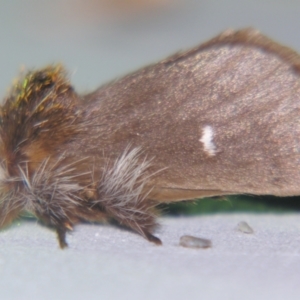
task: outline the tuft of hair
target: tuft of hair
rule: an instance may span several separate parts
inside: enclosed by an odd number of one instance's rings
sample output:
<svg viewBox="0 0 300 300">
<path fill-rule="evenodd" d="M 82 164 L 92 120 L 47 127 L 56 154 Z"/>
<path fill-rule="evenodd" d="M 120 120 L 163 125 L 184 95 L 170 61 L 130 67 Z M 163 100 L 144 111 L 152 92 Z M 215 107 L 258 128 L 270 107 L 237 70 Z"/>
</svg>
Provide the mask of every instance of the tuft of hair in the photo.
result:
<svg viewBox="0 0 300 300">
<path fill-rule="evenodd" d="M 50 159 L 45 159 L 40 165 L 32 176 L 29 176 L 27 163 L 24 168 L 19 167 L 21 178 L 25 188 L 22 192 L 24 200 L 26 198 L 26 203 L 25 210 L 34 214 L 50 225 L 57 227 L 66 222 L 73 222 L 70 220 L 79 206 L 81 206 L 84 200 L 80 197 L 83 187 L 77 183 L 76 178 L 84 174 L 77 174 L 75 166 L 79 161 L 69 164 L 63 163 L 64 158 L 62 154 L 55 163 L 50 163 Z"/>
<path fill-rule="evenodd" d="M 151 188 L 147 187 L 147 183 L 152 175 L 149 169 L 151 165 L 151 160 L 141 158 L 141 152 L 139 148 L 134 148 L 130 151 L 127 147 L 122 155 L 109 167 L 109 162 L 104 169 L 103 174 L 98 187 L 98 193 L 99 199 L 94 201 L 94 205 L 99 205 L 104 208 L 107 214 L 116 220 L 121 224 L 129 227 L 138 232 L 143 236 L 149 239 L 149 233 L 157 226 L 156 221 L 156 217 L 154 208 L 155 204 L 148 198 Z"/>
<path fill-rule="evenodd" d="M 6 168 L 4 162 L 1 162 L 0 165 L 0 228 L 6 226 L 14 220 L 24 208 L 26 203 L 25 202 L 16 189 L 12 189 L 11 186 L 14 186 L 15 182 L 20 181 L 16 178 L 10 178 Z"/>
</svg>

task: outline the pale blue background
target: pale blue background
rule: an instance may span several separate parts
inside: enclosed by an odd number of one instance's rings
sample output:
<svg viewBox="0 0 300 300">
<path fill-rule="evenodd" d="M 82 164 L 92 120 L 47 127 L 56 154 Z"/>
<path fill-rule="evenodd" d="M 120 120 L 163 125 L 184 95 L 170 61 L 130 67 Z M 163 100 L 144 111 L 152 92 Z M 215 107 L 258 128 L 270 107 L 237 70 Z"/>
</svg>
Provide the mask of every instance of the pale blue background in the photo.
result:
<svg viewBox="0 0 300 300">
<path fill-rule="evenodd" d="M 97 5 L 101 0 L 53 0 L 49 1 L 31 0 L 12 0 L 10 1 L 0 1 L 0 95 L 4 95 L 13 78 L 17 75 L 21 65 L 31 68 L 40 67 L 53 62 L 64 62 L 70 72 L 74 84 L 79 91 L 83 92 L 94 88 L 101 84 L 135 69 L 163 58 L 173 53 L 196 45 L 228 28 L 255 27 L 271 37 L 300 51 L 300 1 L 294 0 L 254 0 L 250 1 L 240 0 L 140 0 L 142 2 L 164 3 L 151 6 L 148 10 L 142 8 L 134 10 L 134 4 L 125 12 L 117 7 L 104 10 L 102 5 Z M 130 0 L 114 0 L 117 4 Z M 108 2 L 112 0 L 102 0 Z"/>
</svg>

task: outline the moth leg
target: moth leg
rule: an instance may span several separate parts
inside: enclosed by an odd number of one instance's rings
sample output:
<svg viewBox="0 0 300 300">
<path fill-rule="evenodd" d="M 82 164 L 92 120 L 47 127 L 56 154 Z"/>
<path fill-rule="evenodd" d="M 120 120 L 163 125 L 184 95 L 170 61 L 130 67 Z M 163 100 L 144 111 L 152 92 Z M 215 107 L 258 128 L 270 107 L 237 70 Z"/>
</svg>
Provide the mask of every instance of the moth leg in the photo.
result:
<svg viewBox="0 0 300 300">
<path fill-rule="evenodd" d="M 58 238 L 59 245 L 61 249 L 63 249 L 67 247 L 68 247 L 68 245 L 66 241 L 66 234 L 67 230 L 63 227 L 57 227 L 56 230 Z"/>
<path fill-rule="evenodd" d="M 68 245 L 66 241 L 66 235 L 67 231 L 69 231 L 73 229 L 70 223 L 64 222 L 66 223 L 56 226 L 56 230 L 59 244 L 60 248 L 63 249 L 67 247 L 68 247 Z"/>
<path fill-rule="evenodd" d="M 146 231 L 147 232 L 144 232 L 145 237 L 149 240 L 148 241 L 155 243 L 157 245 L 162 245 L 162 243 L 160 239 L 150 233 Z"/>
<path fill-rule="evenodd" d="M 148 241 L 152 242 L 157 245 L 163 245 L 160 239 L 152 234 L 152 230 L 157 227 L 156 218 L 153 212 L 148 211 L 148 207 L 139 208 L 135 207 L 132 207 L 127 210 L 121 209 L 117 209 L 115 207 L 109 209 L 108 214 L 114 219 L 121 225 L 129 228 L 138 233 L 148 240 Z M 128 214 L 128 212 L 132 211 L 135 210 L 135 214 Z"/>
<path fill-rule="evenodd" d="M 61 249 L 68 247 L 68 245 L 66 241 L 66 233 L 71 230 L 73 229 L 71 223 L 63 218 L 59 219 L 51 214 L 45 213 L 46 212 L 41 213 L 40 211 L 35 213 L 35 214 L 39 220 L 40 219 L 43 223 L 56 230 L 58 242 Z"/>
<path fill-rule="evenodd" d="M 162 243 L 160 239 L 151 233 L 152 229 L 156 226 L 156 224 L 152 218 L 153 218 L 150 214 L 148 217 L 152 222 L 149 224 L 147 221 L 145 225 L 145 219 L 142 220 L 144 221 L 138 220 L 129 220 L 131 221 L 125 220 L 126 221 L 118 219 L 118 217 L 114 217 L 120 224 L 125 226 L 140 234 L 149 241 L 157 245 L 162 245 Z"/>
<path fill-rule="evenodd" d="M 157 226 L 155 211 L 151 202 L 144 199 L 141 201 L 132 201 L 128 202 L 125 206 L 119 205 L 119 201 L 122 205 L 122 200 L 114 199 L 111 198 L 107 201 L 99 201 L 98 205 L 94 206 L 94 210 L 100 209 L 104 209 L 106 216 L 114 220 L 119 224 L 126 227 L 131 229 L 141 235 L 149 241 L 155 243 L 157 246 L 162 244 L 161 240 L 152 234 L 152 232 Z"/>
</svg>

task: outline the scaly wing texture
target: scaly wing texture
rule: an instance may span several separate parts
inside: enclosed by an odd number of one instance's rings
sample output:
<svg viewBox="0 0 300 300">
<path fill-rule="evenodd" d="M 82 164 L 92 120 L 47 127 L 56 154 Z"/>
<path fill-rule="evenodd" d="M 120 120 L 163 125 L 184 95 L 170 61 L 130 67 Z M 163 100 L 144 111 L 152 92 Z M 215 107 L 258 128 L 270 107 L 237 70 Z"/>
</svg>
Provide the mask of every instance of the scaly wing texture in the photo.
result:
<svg viewBox="0 0 300 300">
<path fill-rule="evenodd" d="M 76 151 L 80 150 L 100 161 L 104 158 L 119 157 L 128 145 L 141 148 L 146 157 L 150 158 L 155 169 L 160 171 L 150 180 L 153 187 L 152 196 L 160 201 L 168 201 L 201 197 L 208 195 L 243 193 L 285 195 L 295 195 L 300 193 L 300 170 L 299 166 L 300 152 L 300 95 L 299 67 L 300 58 L 295 52 L 272 41 L 254 30 L 248 29 L 236 32 L 227 31 L 214 39 L 190 51 L 178 54 L 163 61 L 138 71 L 108 85 L 85 97 L 86 119 L 90 120 L 88 134 L 73 146 Z"/>
</svg>

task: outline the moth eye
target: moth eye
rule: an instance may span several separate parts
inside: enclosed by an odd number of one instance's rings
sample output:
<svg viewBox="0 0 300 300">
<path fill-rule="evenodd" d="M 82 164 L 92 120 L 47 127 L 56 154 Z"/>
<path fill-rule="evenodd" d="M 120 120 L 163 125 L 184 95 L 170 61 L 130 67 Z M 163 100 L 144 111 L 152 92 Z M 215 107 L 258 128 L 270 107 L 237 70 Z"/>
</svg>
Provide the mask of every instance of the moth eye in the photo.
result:
<svg viewBox="0 0 300 300">
<path fill-rule="evenodd" d="M 32 79 L 32 83 L 36 86 L 38 90 L 46 88 L 51 87 L 55 84 L 56 79 L 55 75 L 57 75 L 52 71 L 47 70 L 43 70 L 39 72 L 37 72 L 35 73 L 33 78 Z"/>
<path fill-rule="evenodd" d="M 53 85 L 55 82 L 54 78 L 48 73 L 50 72 L 42 71 L 41 72 L 37 72 L 34 76 L 33 83 L 44 88 L 53 86 Z"/>
<path fill-rule="evenodd" d="M 38 82 L 43 83 L 43 82 L 48 80 L 46 79 L 49 79 L 47 75 L 48 74 L 46 74 L 43 72 L 38 72 L 35 77 L 35 80 Z"/>
</svg>

